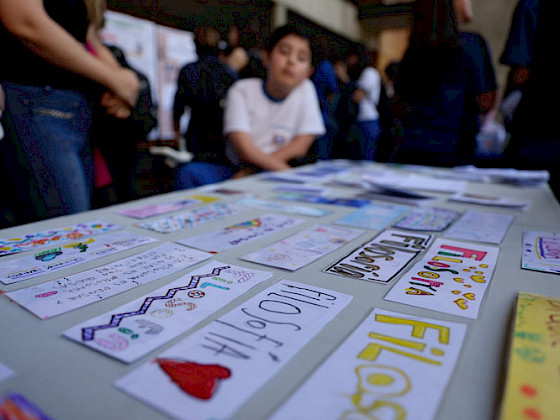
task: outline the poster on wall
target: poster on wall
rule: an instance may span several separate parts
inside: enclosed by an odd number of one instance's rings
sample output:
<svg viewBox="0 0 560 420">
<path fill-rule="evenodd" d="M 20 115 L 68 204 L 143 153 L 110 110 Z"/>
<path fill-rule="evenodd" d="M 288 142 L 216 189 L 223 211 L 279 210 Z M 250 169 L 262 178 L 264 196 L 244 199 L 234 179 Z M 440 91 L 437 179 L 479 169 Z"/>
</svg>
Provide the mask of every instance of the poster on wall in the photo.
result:
<svg viewBox="0 0 560 420">
<path fill-rule="evenodd" d="M 177 78 L 180 68 L 186 64 L 197 60 L 193 34 L 190 32 L 158 25 L 151 21 L 112 11 L 106 11 L 104 16 L 106 23 L 100 34 L 101 40 L 106 44 L 116 46 L 123 50 L 129 64 L 147 77 L 150 83 L 153 102 L 158 105 L 158 128 L 150 134 L 150 138 L 156 138 L 169 139 L 174 137 L 172 115 L 173 102 L 177 84 Z"/>
<path fill-rule="evenodd" d="M 157 65 L 156 24 L 151 21 L 134 17 L 121 13 L 110 11 L 106 11 L 104 15 L 105 20 L 105 24 L 100 33 L 101 41 L 107 45 L 119 47 L 123 51 L 130 66 L 142 73 L 147 77 L 150 83 L 153 101 L 158 103 L 157 96 L 158 88 Z"/>
</svg>

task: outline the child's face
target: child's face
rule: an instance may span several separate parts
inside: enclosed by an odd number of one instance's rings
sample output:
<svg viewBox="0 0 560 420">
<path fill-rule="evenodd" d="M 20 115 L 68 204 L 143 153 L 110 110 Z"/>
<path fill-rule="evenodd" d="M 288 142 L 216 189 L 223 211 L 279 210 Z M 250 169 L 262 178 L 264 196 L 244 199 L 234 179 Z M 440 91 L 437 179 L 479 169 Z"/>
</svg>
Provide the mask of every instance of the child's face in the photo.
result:
<svg viewBox="0 0 560 420">
<path fill-rule="evenodd" d="M 287 94 L 304 80 L 310 76 L 312 72 L 311 55 L 310 45 L 306 39 L 290 34 L 280 40 L 274 47 L 271 52 L 266 54 L 264 60 L 264 64 L 267 69 L 267 84 L 275 90 L 279 90 Z"/>
</svg>

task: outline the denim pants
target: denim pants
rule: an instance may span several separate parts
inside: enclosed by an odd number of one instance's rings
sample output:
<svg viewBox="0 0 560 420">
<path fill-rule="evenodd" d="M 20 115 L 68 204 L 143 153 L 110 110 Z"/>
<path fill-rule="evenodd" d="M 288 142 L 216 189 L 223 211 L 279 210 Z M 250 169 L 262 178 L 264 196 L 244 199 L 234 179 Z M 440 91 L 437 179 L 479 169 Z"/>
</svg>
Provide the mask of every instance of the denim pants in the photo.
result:
<svg viewBox="0 0 560 420">
<path fill-rule="evenodd" d="M 175 189 L 178 190 L 193 188 L 204 185 L 223 181 L 230 178 L 235 174 L 236 170 L 233 166 L 209 162 L 196 161 L 187 163 L 176 168 L 175 173 Z"/>
<path fill-rule="evenodd" d="M 376 153 L 377 143 L 381 134 L 381 129 L 379 120 L 372 120 L 370 121 L 357 121 L 356 125 L 359 130 L 359 143 L 361 159 L 374 162 Z"/>
<path fill-rule="evenodd" d="M 3 120 L 6 131 L 5 138 L 0 144 L 0 152 L 2 156 L 3 170 L 9 184 L 7 188 L 12 194 L 7 205 L 17 215 L 17 224 L 89 210 L 93 180 L 92 152 L 87 139 L 91 122 L 91 105 L 83 94 L 78 92 L 6 83 L 2 83 L 6 96 L 6 108 Z"/>
</svg>

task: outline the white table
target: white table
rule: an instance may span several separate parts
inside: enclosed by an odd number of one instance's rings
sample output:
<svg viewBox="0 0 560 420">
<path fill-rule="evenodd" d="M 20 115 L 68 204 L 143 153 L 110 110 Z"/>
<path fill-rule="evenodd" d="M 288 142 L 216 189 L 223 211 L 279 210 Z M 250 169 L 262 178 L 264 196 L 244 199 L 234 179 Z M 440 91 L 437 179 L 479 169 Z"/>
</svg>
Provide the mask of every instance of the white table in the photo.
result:
<svg viewBox="0 0 560 420">
<path fill-rule="evenodd" d="M 338 346 L 360 323 L 374 307 L 468 324 L 467 333 L 456 368 L 437 414 L 437 419 L 492 419 L 499 404 L 500 389 L 507 359 L 507 338 L 516 296 L 521 291 L 560 297 L 560 276 L 520 269 L 523 230 L 560 231 L 560 207 L 547 186 L 527 188 L 493 184 L 469 183 L 468 191 L 531 200 L 533 204 L 528 211 L 484 207 L 448 202 L 448 194 L 439 194 L 435 205 L 463 211 L 468 208 L 514 214 L 515 219 L 500 247 L 498 263 L 477 320 L 470 320 L 382 300 L 391 286 L 344 278 L 320 272 L 326 267 L 349 253 L 379 232 L 371 231 L 331 254 L 293 273 L 264 266 L 256 268 L 274 272 L 274 276 L 311 284 L 354 295 L 349 308 L 330 324 L 236 414 L 235 419 L 264 419 L 290 395 Z M 109 311 L 162 286 L 188 272 L 184 271 L 48 320 L 41 320 L 4 296 L 0 296 L 0 362 L 14 370 L 16 375 L 0 383 L 0 395 L 10 391 L 18 391 L 55 419 L 152 419 L 167 418 L 162 414 L 112 387 L 114 381 L 147 361 L 207 322 L 203 323 L 135 363 L 127 365 L 62 337 L 63 331 L 79 323 Z M 86 221 L 101 220 L 123 225 L 126 230 L 152 236 L 161 241 L 104 258 L 77 268 L 70 268 L 35 279 L 10 285 L 0 285 L 2 291 L 7 292 L 54 279 L 132 255 L 157 245 L 244 221 L 263 213 L 259 210 L 250 210 L 222 220 L 169 234 L 160 234 L 135 227 L 136 220 L 117 215 L 117 210 L 153 203 L 171 202 L 193 194 L 196 190 L 170 193 L 93 211 L 1 230 L 0 237 L 38 232 L 55 227 L 67 226 Z M 237 256 L 253 251 L 287 236 L 284 232 L 273 235 L 221 253 L 217 256 L 222 262 L 243 265 Z M 274 183 L 260 180 L 258 175 L 248 178 L 222 183 L 223 187 L 260 193 L 264 199 L 271 195 Z M 316 205 L 333 211 L 322 218 L 295 216 L 306 219 L 305 227 L 320 223 L 330 223 L 357 209 L 349 207 Z M 333 189 L 332 195 L 351 197 L 357 192 L 348 188 Z M 225 307 L 210 318 L 215 318 L 238 305 L 238 301 Z M 222 200 L 235 201 L 235 196 L 222 196 Z M 257 292 L 251 291 L 242 297 L 248 298 Z"/>
</svg>

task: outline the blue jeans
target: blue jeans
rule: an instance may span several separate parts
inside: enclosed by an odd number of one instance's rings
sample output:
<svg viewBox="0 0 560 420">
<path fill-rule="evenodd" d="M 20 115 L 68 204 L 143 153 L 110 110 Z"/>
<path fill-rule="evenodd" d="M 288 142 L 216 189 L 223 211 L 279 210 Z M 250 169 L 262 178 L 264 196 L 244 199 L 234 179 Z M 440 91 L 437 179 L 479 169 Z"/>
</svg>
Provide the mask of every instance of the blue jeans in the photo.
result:
<svg viewBox="0 0 560 420">
<path fill-rule="evenodd" d="M 199 161 L 187 163 L 176 168 L 175 175 L 175 189 L 178 190 L 187 189 L 223 181 L 232 177 L 237 170 L 235 167 L 216 163 Z"/>
<path fill-rule="evenodd" d="M 361 159 L 370 161 L 374 161 L 376 153 L 377 143 L 381 134 L 381 128 L 379 120 L 372 120 L 370 121 L 357 121 L 356 124 L 359 132 L 358 137 Z"/>
<path fill-rule="evenodd" d="M 91 105 L 83 94 L 78 92 L 22 85 L 3 83 L 6 96 L 6 109 L 4 119 L 6 126 L 6 137 L 0 144 L 3 163 L 3 169 L 8 176 L 13 196 L 8 204 L 18 216 L 17 224 L 89 210 L 93 181 L 93 164 L 91 148 L 88 142 L 88 134 L 91 123 Z"/>
</svg>

